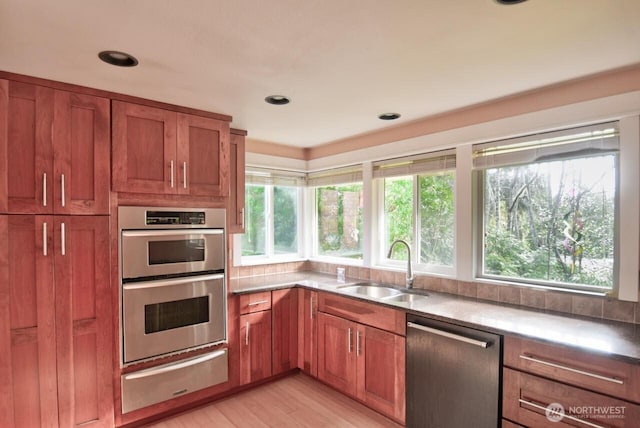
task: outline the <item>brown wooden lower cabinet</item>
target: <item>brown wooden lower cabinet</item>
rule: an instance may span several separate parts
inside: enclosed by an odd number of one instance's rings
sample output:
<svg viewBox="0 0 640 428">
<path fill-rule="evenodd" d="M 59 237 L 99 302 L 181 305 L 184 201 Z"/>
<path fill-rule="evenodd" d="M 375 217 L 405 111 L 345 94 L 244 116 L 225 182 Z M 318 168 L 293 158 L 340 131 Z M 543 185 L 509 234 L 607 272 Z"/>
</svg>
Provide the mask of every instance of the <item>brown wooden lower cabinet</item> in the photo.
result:
<svg viewBox="0 0 640 428">
<path fill-rule="evenodd" d="M 318 292 L 305 289 L 298 289 L 298 367 L 304 372 L 313 377 L 317 377 L 318 370 L 317 351 L 317 338 L 318 328 L 317 324 L 318 312 Z"/>
<path fill-rule="evenodd" d="M 272 333 L 271 310 L 268 310 L 246 314 L 240 316 L 240 385 L 251 383 L 271 376 L 272 372 Z"/>
<path fill-rule="evenodd" d="M 298 345 L 298 289 L 297 288 L 272 291 L 272 374 L 275 375 L 288 371 L 297 367 Z"/>
<path fill-rule="evenodd" d="M 113 404 L 111 350 L 112 342 L 109 253 L 109 218 L 105 216 L 57 216 L 11 215 L 0 217 L 0 326 L 0 346 L 3 350 L 0 360 L 0 427 L 60 426 L 64 427 L 85 426 L 113 427 Z"/>
<path fill-rule="evenodd" d="M 503 371 L 503 417 L 528 427 L 582 427 L 637 427 L 640 420 L 640 405 L 553 381 L 505 367 Z M 564 412 L 564 417 L 557 416 L 554 420 L 554 414 L 546 415 L 550 405 L 557 409 L 561 406 Z"/>
<path fill-rule="evenodd" d="M 370 407 L 400 422 L 405 423 L 405 337 L 324 313 L 318 313 L 318 378 L 346 394 L 358 399 Z"/>
</svg>

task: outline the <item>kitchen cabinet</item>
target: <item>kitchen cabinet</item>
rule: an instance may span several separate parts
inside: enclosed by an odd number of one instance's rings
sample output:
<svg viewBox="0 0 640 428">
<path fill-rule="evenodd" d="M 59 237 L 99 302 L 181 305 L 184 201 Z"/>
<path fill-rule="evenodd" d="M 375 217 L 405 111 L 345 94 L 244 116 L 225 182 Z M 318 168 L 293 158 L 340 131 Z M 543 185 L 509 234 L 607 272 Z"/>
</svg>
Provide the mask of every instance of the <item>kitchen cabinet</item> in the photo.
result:
<svg viewBox="0 0 640 428">
<path fill-rule="evenodd" d="M 0 80 L 0 212 L 23 214 L 108 214 L 110 189 L 110 120 L 109 99 L 57 90 L 35 85 L 4 80 Z"/>
<path fill-rule="evenodd" d="M 344 393 L 361 401 L 370 407 L 402 423 L 405 418 L 405 338 L 395 333 L 352 321 L 367 312 L 371 313 L 380 311 L 393 310 L 376 305 L 335 296 L 330 296 L 323 293 L 320 297 L 320 311 L 318 315 L 318 378 Z M 330 308 L 337 308 L 338 303 L 347 307 L 352 303 L 360 309 L 350 315 L 342 309 L 347 319 L 324 312 Z"/>
<path fill-rule="evenodd" d="M 0 426 L 86 426 L 113 427 L 112 354 L 112 328 L 109 268 L 109 218 L 105 216 L 74 216 L 6 215 L 0 217 L 0 326 L 0 346 L 5 350 L 0 358 L 0 371 L 3 381 L 0 387 Z"/>
<path fill-rule="evenodd" d="M 503 417 L 509 421 L 531 427 L 550 425 L 546 414 L 547 405 L 558 403 L 564 407 L 565 416 L 558 422 L 554 422 L 559 426 L 590 426 L 625 427 L 636 426 L 640 416 L 640 366 L 623 361 L 585 352 L 570 348 L 506 335 L 504 344 L 503 395 Z M 622 412 L 622 414 L 604 413 L 601 412 Z M 596 406 L 600 410 L 591 411 Z"/>
<path fill-rule="evenodd" d="M 317 377 L 318 370 L 317 351 L 317 340 L 318 328 L 317 324 L 318 296 L 318 292 L 305 289 L 299 289 L 298 294 L 298 367 L 304 372 L 313 377 Z"/>
<path fill-rule="evenodd" d="M 228 212 L 229 218 L 229 233 L 244 233 L 245 208 L 245 131 L 231 130 L 230 141 L 230 183 L 229 206 Z"/>
<path fill-rule="evenodd" d="M 207 196 L 226 197 L 229 191 L 229 123 L 220 120 L 176 112 L 153 107 L 118 101 L 112 101 L 113 119 L 112 165 L 113 181 L 113 190 L 120 192 L 155 194 L 172 194 L 194 196 Z"/>
<path fill-rule="evenodd" d="M 318 313 L 318 378 L 342 392 L 351 396 L 356 396 L 356 354 L 354 350 L 354 333 L 357 327 L 356 323 L 337 317 L 323 313 Z"/>
<path fill-rule="evenodd" d="M 240 384 L 242 385 L 258 381 L 266 378 L 272 375 L 271 324 L 271 310 L 266 310 L 242 315 L 240 317 Z"/>
<path fill-rule="evenodd" d="M 272 370 L 272 374 L 275 375 L 289 371 L 297 367 L 298 343 L 298 290 L 297 288 L 272 291 Z"/>
</svg>

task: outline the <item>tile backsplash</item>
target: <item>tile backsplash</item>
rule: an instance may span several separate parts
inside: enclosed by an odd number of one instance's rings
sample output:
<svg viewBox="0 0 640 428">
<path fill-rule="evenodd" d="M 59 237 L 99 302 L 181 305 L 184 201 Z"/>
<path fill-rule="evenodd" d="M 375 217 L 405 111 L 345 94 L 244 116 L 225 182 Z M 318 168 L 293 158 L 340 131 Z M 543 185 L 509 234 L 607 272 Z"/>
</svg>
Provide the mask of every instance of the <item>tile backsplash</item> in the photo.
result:
<svg viewBox="0 0 640 428">
<path fill-rule="evenodd" d="M 501 285 L 482 282 L 470 282 L 417 274 L 414 281 L 414 288 L 459 295 L 477 299 L 485 300 L 589 317 L 640 324 L 640 304 L 599 297 L 595 297 L 564 292 L 511 285 Z M 405 272 L 341 265 L 311 261 L 302 261 L 267 265 L 244 266 L 232 269 L 231 277 L 242 277 L 289 272 L 310 271 L 337 275 L 337 268 L 346 268 L 346 277 L 405 286 Z"/>
</svg>

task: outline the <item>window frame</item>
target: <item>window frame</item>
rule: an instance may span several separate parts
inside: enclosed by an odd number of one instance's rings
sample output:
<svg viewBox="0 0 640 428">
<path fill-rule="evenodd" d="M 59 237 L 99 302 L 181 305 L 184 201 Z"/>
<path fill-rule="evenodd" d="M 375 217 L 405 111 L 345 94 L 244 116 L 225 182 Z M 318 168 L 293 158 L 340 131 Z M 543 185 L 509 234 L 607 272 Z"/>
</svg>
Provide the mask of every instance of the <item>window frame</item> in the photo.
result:
<svg viewBox="0 0 640 428">
<path fill-rule="evenodd" d="M 318 221 L 317 190 L 322 187 L 339 186 L 354 184 L 359 184 L 362 186 L 363 202 L 365 197 L 365 188 L 364 177 L 358 181 L 335 182 L 319 185 L 309 187 L 307 190 L 309 197 L 313 199 L 312 210 L 312 223 L 310 228 L 312 232 L 311 235 L 310 251 L 312 256 L 311 260 L 329 263 L 357 266 L 363 266 L 366 258 L 366 253 L 368 250 L 366 247 L 364 237 L 366 230 L 365 211 L 363 207 L 362 216 L 362 226 L 363 232 L 360 238 L 360 242 L 362 250 L 362 257 L 358 259 L 320 254 L 319 247 Z"/>
<path fill-rule="evenodd" d="M 619 122 L 615 121 L 581 127 L 566 127 L 557 131 L 550 131 L 549 135 L 555 132 L 569 134 L 574 130 L 578 131 L 583 128 L 610 124 L 616 128 L 618 132 L 619 147 L 617 153 L 611 152 L 607 153 L 614 155 L 615 185 L 614 198 L 614 221 L 613 238 L 614 242 L 613 257 L 613 282 L 610 288 L 599 287 L 595 285 L 579 284 L 528 278 L 512 277 L 484 273 L 485 260 L 484 243 L 485 224 L 484 212 L 486 172 L 490 167 L 478 168 L 472 165 L 473 195 L 473 223 L 474 227 L 473 240 L 474 253 L 473 262 L 473 279 L 483 282 L 490 282 L 520 286 L 526 286 L 551 290 L 574 292 L 599 296 L 605 295 L 610 296 L 617 296 L 620 289 L 620 249 L 622 245 L 620 233 L 621 192 L 620 183 L 624 172 L 621 168 L 622 140 L 620 136 L 620 127 Z M 538 162 L 499 165 L 495 168 L 503 168 L 532 165 Z M 516 139 L 524 139 L 547 133 L 525 135 Z M 594 156 L 577 156 L 573 159 L 583 159 Z"/>
<path fill-rule="evenodd" d="M 456 169 L 446 169 L 446 170 L 414 174 L 403 176 L 380 177 L 375 179 L 377 183 L 376 190 L 378 194 L 378 203 L 376 207 L 379 219 L 378 224 L 378 236 L 382 237 L 378 240 L 377 265 L 381 267 L 405 268 L 407 260 L 399 260 L 387 257 L 388 252 L 386 222 L 385 191 L 385 178 L 411 178 L 413 199 L 412 216 L 412 271 L 419 273 L 424 273 L 447 277 L 456 277 L 457 244 L 455 239 L 456 233 Z M 421 225 L 419 211 L 420 198 L 419 183 L 419 177 L 441 175 L 447 173 L 453 175 L 453 213 L 452 224 L 454 237 L 452 254 L 453 262 L 450 266 L 430 263 L 420 263 L 420 257 L 421 239 L 420 235 Z"/>
<path fill-rule="evenodd" d="M 276 184 L 246 183 L 246 189 L 250 186 L 261 186 L 265 188 L 265 255 L 242 255 L 242 238 L 243 234 L 237 234 L 234 243 L 234 247 L 239 249 L 235 254 L 240 257 L 240 265 L 254 265 L 292 261 L 298 261 L 303 259 L 304 251 L 304 239 L 303 235 L 304 225 L 304 188 L 299 186 L 292 186 Z M 283 254 L 275 254 L 275 230 L 274 223 L 275 219 L 274 210 L 274 187 L 287 187 L 296 189 L 296 212 L 297 220 L 296 225 L 297 251 Z"/>
</svg>

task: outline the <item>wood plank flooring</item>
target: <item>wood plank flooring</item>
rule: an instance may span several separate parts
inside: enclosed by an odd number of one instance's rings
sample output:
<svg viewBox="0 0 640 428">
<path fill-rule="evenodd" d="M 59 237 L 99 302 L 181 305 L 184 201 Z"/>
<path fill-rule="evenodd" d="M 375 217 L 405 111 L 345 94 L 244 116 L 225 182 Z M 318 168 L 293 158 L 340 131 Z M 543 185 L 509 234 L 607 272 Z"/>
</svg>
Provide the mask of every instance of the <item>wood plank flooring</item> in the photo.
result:
<svg viewBox="0 0 640 428">
<path fill-rule="evenodd" d="M 155 428 L 185 428 L 214 427 L 218 428 L 233 427 L 309 427 L 381 428 L 390 427 L 397 428 L 401 426 L 345 396 L 303 374 L 296 374 L 285 378 L 184 413 L 166 419 L 147 426 Z"/>
</svg>

